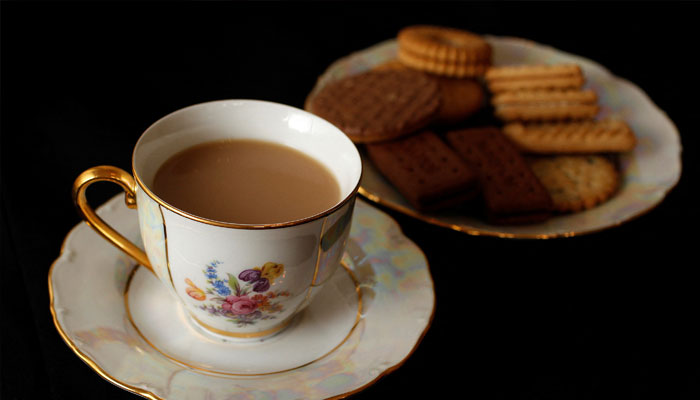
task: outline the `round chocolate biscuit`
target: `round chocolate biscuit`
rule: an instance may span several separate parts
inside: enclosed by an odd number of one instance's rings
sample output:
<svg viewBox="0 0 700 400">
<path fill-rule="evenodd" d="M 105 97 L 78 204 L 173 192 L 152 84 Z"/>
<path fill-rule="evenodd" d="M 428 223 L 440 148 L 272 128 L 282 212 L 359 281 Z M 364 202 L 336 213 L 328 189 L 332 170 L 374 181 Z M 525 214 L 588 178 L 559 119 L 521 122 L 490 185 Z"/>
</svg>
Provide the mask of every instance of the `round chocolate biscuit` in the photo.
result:
<svg viewBox="0 0 700 400">
<path fill-rule="evenodd" d="M 416 131 L 426 126 L 432 121 L 440 106 L 440 91 L 437 83 L 421 72 L 407 69 L 372 70 L 335 81 L 326 85 L 310 100 L 309 111 L 325 119 L 338 127 L 355 143 L 369 143 L 393 139 Z"/>
</svg>

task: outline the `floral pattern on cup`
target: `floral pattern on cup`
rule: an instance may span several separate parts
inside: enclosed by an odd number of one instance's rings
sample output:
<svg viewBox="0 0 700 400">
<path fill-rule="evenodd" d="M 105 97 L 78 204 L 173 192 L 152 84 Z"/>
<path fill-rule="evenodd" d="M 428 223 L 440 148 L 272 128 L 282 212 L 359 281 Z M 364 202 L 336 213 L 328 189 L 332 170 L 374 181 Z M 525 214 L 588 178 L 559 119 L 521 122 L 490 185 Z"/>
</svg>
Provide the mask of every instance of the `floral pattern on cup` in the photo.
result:
<svg viewBox="0 0 700 400">
<path fill-rule="evenodd" d="M 262 267 L 256 267 L 242 271 L 237 277 L 227 272 L 226 279 L 220 279 L 218 268 L 222 263 L 218 261 L 211 261 L 203 271 L 209 286 L 203 291 L 195 286 L 190 279 L 185 279 L 188 285 L 187 292 L 194 299 L 203 301 L 202 296 L 207 295 L 210 302 L 203 304 L 199 308 L 208 312 L 212 315 L 224 317 L 239 327 L 253 325 L 259 320 L 276 319 L 274 314 L 282 312 L 284 308 L 280 302 L 274 300 L 280 297 L 286 297 L 291 294 L 286 291 L 269 290 L 275 279 L 284 275 L 284 265 L 267 261 Z"/>
</svg>

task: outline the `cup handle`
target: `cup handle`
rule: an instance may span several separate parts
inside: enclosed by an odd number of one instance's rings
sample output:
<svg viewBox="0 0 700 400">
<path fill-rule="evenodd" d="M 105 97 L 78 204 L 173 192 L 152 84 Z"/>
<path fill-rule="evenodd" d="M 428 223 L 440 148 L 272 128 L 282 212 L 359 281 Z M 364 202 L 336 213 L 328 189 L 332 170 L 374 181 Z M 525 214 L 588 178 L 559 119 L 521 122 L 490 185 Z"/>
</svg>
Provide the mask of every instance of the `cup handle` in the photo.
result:
<svg viewBox="0 0 700 400">
<path fill-rule="evenodd" d="M 99 217 L 88 203 L 85 192 L 88 186 L 95 182 L 104 181 L 108 181 L 120 185 L 125 192 L 125 202 L 128 208 L 136 209 L 136 185 L 132 176 L 125 171 L 119 168 L 111 166 L 96 166 L 82 172 L 75 180 L 72 193 L 74 202 L 82 219 L 109 242 L 133 258 L 140 264 L 154 272 L 147 256 L 146 253 L 111 227 L 100 217 Z"/>
</svg>

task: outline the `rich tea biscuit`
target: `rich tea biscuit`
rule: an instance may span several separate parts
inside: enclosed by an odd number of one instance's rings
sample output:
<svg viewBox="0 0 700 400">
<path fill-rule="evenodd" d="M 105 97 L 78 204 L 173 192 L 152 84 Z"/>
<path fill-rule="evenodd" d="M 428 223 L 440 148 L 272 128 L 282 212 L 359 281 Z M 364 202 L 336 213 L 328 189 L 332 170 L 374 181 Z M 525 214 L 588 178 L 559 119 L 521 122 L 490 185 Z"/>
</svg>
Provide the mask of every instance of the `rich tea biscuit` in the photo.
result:
<svg viewBox="0 0 700 400">
<path fill-rule="evenodd" d="M 424 73 L 408 69 L 372 70 L 331 82 L 318 91 L 308 103 L 309 111 L 331 122 L 347 134 L 350 139 L 357 143 L 369 143 L 393 139 L 420 130 L 432 121 L 440 106 L 440 90 L 435 80 L 428 77 Z"/>
<path fill-rule="evenodd" d="M 511 123 L 504 125 L 503 131 L 521 150 L 528 153 L 549 154 L 572 153 L 609 153 L 626 152 L 632 150 L 636 144 L 636 137 L 628 125 L 624 121 L 607 119 L 562 123 L 541 123 L 535 124 Z"/>
<path fill-rule="evenodd" d="M 516 121 L 530 122 L 561 121 L 592 119 L 597 115 L 600 107 L 596 104 L 577 104 L 561 102 L 561 103 L 520 104 L 515 104 L 499 105 L 494 108 L 494 115 L 500 119 L 507 122 Z"/>
<path fill-rule="evenodd" d="M 552 214 L 552 200 L 546 189 L 541 184 L 515 146 L 495 127 L 484 127 L 457 130 L 448 132 L 446 136 L 449 144 L 478 175 L 488 218 L 491 222 L 499 224 L 532 223 L 544 221 Z"/>
<path fill-rule="evenodd" d="M 576 212 L 592 208 L 611 198 L 618 188 L 620 183 L 620 176 L 615 166 L 608 158 L 598 155 L 560 155 L 562 156 L 543 157 L 530 160 L 530 165 L 534 173 L 542 183 L 552 197 L 555 210 L 563 213 Z"/>
<path fill-rule="evenodd" d="M 403 63 L 413 68 L 443 76 L 456 77 L 473 77 L 483 75 L 491 65 L 492 51 L 491 46 L 480 36 L 464 30 L 446 27 L 423 25 L 416 25 L 404 28 L 397 34 L 398 50 L 398 59 Z"/>
<path fill-rule="evenodd" d="M 370 144 L 365 146 L 369 158 L 377 168 L 414 207 L 421 211 L 433 211 L 458 205 L 475 197 L 478 190 L 478 186 L 475 174 L 436 134 L 430 131 L 426 131 L 392 141 Z"/>
</svg>

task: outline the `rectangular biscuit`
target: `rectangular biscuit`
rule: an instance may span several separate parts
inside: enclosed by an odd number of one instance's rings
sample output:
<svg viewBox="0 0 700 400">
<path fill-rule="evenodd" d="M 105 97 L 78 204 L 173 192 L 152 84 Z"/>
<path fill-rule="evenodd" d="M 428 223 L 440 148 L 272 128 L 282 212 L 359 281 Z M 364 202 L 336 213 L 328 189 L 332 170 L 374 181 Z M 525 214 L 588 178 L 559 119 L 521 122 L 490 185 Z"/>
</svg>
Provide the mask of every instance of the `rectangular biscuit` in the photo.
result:
<svg viewBox="0 0 700 400">
<path fill-rule="evenodd" d="M 414 207 L 421 211 L 433 211 L 458 205 L 474 198 L 478 191 L 478 182 L 472 169 L 432 131 L 425 131 L 410 136 L 387 142 L 374 143 L 365 145 L 368 156 L 377 168 Z"/>
<path fill-rule="evenodd" d="M 594 118 L 597 114 L 600 107 L 596 104 L 575 104 L 562 102 L 560 103 L 520 104 L 499 105 L 495 107 L 494 112 L 495 116 L 502 120 L 507 122 L 516 121 L 530 122 L 549 121 L 560 121 L 590 119 Z"/>
<path fill-rule="evenodd" d="M 576 89 L 580 89 L 586 81 L 582 76 L 564 76 L 562 77 L 550 77 L 519 79 L 511 79 L 487 81 L 487 86 L 492 93 L 498 93 L 507 91 L 530 90 L 553 90 Z"/>
<path fill-rule="evenodd" d="M 496 127 L 484 127 L 482 128 L 470 128 L 447 132 L 447 141 L 458 154 L 476 171 L 480 183 L 487 216 L 492 223 L 503 224 L 542 222 L 552 214 L 552 198 L 534 174 L 526 161 L 509 139 Z"/>
<path fill-rule="evenodd" d="M 503 127 L 503 131 L 523 152 L 542 154 L 575 153 L 591 153 L 624 152 L 632 150 L 636 144 L 636 138 L 634 133 L 624 121 L 613 120 L 586 121 L 562 123 L 547 123 L 525 124 L 516 122 L 507 124 Z"/>
<path fill-rule="evenodd" d="M 491 103 L 495 106 L 512 105 L 524 105 L 547 104 L 553 103 L 562 104 L 597 104 L 597 96 L 595 91 L 589 89 L 585 90 L 567 89 L 569 90 L 537 90 L 527 91 L 525 90 L 499 93 L 494 95 L 491 99 Z"/>
<path fill-rule="evenodd" d="M 529 79 L 534 79 L 550 77 L 577 76 L 582 75 L 581 69 L 579 65 L 572 63 L 562 63 L 558 64 L 529 64 L 515 65 L 491 66 L 484 76 L 487 81 L 500 80 Z"/>
</svg>

